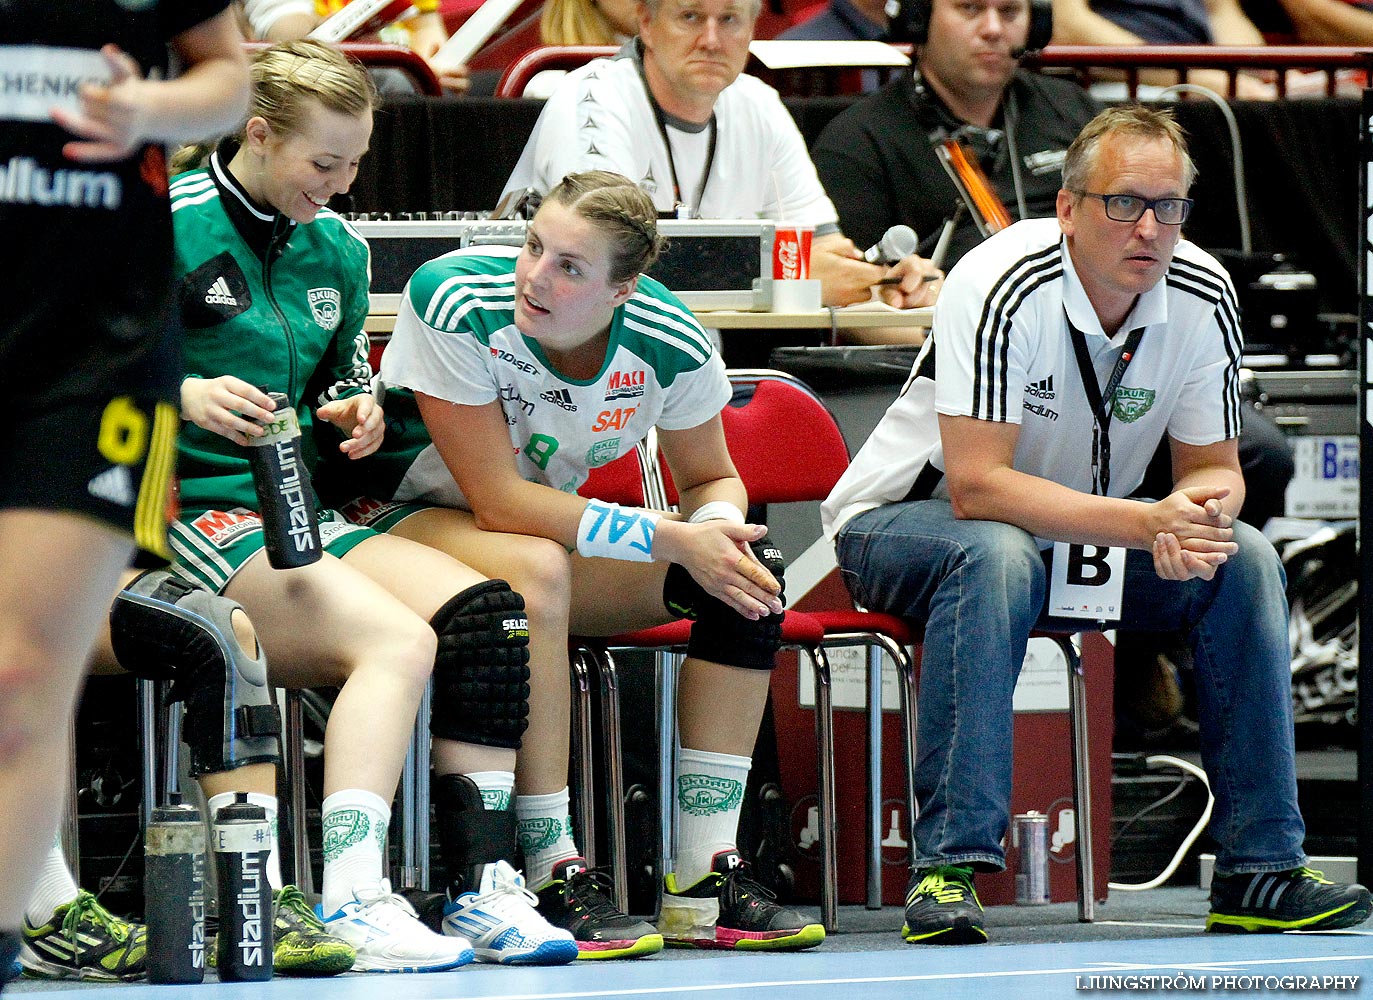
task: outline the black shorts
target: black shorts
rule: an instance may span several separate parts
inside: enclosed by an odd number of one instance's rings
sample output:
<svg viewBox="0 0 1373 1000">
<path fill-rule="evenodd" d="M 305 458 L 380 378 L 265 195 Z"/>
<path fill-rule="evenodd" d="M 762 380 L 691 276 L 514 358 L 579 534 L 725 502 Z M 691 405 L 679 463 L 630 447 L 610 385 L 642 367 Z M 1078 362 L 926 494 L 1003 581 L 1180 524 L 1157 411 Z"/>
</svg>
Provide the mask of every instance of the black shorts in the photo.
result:
<svg viewBox="0 0 1373 1000">
<path fill-rule="evenodd" d="M 65 401 L 51 408 L 18 412 L 0 433 L 0 509 L 29 508 L 85 514 L 130 534 L 140 549 L 164 559 L 170 557 L 167 545 L 168 503 L 176 456 L 177 409 L 153 392 L 94 396 Z"/>
</svg>

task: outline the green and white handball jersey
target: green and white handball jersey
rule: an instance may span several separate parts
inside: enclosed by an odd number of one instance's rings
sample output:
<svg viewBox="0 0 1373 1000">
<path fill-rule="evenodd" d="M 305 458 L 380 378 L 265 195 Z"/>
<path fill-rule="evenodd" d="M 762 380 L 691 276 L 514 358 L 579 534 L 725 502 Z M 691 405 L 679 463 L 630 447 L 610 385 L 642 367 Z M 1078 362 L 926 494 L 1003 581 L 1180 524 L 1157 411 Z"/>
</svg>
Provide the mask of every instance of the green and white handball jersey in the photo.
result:
<svg viewBox="0 0 1373 1000">
<path fill-rule="evenodd" d="M 573 493 L 593 469 L 629 452 L 655 426 L 668 430 L 694 428 L 719 413 L 731 395 L 723 364 L 693 313 L 657 281 L 641 275 L 635 293 L 614 311 L 605 363 L 595 378 L 584 381 L 565 377 L 552 366 L 537 342 L 521 333 L 514 324 L 514 271 L 518 248 L 476 246 L 423 264 L 407 285 L 392 339 L 383 356 L 380 373 L 384 383 L 461 404 L 478 405 L 500 400 L 521 477 Z M 412 500 L 466 507 L 463 496 L 431 443 L 417 451 L 397 484 L 381 499 Z"/>
</svg>

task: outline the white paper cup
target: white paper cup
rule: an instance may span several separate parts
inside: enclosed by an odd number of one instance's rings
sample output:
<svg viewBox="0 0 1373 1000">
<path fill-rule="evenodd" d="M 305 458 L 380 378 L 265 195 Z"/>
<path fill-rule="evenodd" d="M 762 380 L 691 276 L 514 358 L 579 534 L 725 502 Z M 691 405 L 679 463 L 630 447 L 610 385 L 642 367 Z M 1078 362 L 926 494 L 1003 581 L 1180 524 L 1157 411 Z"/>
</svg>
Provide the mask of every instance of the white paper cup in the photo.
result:
<svg viewBox="0 0 1373 1000">
<path fill-rule="evenodd" d="M 787 313 L 814 312 L 822 309 L 821 283 L 820 279 L 806 279 L 802 280 L 774 280 L 772 284 L 772 302 L 771 311 Z"/>
</svg>

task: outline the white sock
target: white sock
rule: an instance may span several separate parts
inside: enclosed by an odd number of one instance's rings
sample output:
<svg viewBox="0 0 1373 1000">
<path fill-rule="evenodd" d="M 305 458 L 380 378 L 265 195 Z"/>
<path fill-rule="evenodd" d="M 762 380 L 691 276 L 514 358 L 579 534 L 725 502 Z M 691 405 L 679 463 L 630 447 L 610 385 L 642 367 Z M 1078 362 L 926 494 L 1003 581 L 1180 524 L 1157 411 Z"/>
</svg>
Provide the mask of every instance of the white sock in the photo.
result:
<svg viewBox="0 0 1373 1000">
<path fill-rule="evenodd" d="M 468 772 L 465 776 L 475 784 L 480 792 L 484 808 L 488 811 L 510 811 L 515 781 L 514 772 L 495 771 Z"/>
<path fill-rule="evenodd" d="M 61 845 L 60 834 L 55 837 L 53 844 L 40 869 L 36 885 L 30 897 L 25 914 L 30 924 L 40 928 L 51 919 L 57 907 L 75 901 L 78 894 L 78 887 L 68 867 Z"/>
<path fill-rule="evenodd" d="M 322 908 L 325 915 L 331 915 L 354 898 L 354 889 L 363 883 L 376 882 L 384 877 L 384 851 L 391 810 L 388 803 L 375 794 L 361 789 L 345 789 L 329 795 L 321 805 L 324 853 Z"/>
<path fill-rule="evenodd" d="M 722 851 L 736 850 L 737 826 L 752 758 L 683 748 L 678 753 L 675 812 L 677 848 L 672 869 L 678 886 L 684 888 L 694 884 L 710 871 L 714 856 Z"/>
<path fill-rule="evenodd" d="M 269 853 L 267 863 L 267 874 L 270 886 L 274 890 L 282 889 L 283 883 L 280 867 L 278 820 L 279 807 L 276 796 L 263 793 L 247 792 L 247 803 L 264 808 L 269 829 Z M 213 825 L 214 817 L 219 809 L 235 802 L 236 792 L 223 792 L 210 797 L 207 801 L 207 810 L 210 824 Z"/>
<path fill-rule="evenodd" d="M 515 808 L 517 819 L 518 842 L 524 854 L 526 883 L 532 888 L 540 888 L 549 882 L 554 865 L 561 861 L 580 855 L 573 836 L 569 807 L 570 795 L 566 785 L 561 791 L 540 795 L 516 795 Z"/>
</svg>

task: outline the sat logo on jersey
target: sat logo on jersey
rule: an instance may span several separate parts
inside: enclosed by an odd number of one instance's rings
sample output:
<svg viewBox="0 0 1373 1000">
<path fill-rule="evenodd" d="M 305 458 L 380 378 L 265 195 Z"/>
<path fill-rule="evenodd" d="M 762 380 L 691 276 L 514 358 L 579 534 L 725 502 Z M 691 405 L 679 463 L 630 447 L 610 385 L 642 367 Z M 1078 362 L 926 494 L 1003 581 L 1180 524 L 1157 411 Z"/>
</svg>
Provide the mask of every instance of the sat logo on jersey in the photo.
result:
<svg viewBox="0 0 1373 1000">
<path fill-rule="evenodd" d="M 637 411 L 639 406 L 601 411 L 590 429 L 594 432 L 600 432 L 609 429 L 623 430 Z"/>
<path fill-rule="evenodd" d="M 643 370 L 626 372 L 618 371 L 610 373 L 607 383 L 607 391 L 604 400 L 608 402 L 623 399 L 643 397 L 645 390 L 645 374 Z"/>
<path fill-rule="evenodd" d="M 321 328 L 330 331 L 334 330 L 339 326 L 341 296 L 339 291 L 334 288 L 323 287 L 308 289 L 307 298 L 314 319 Z"/>
</svg>

